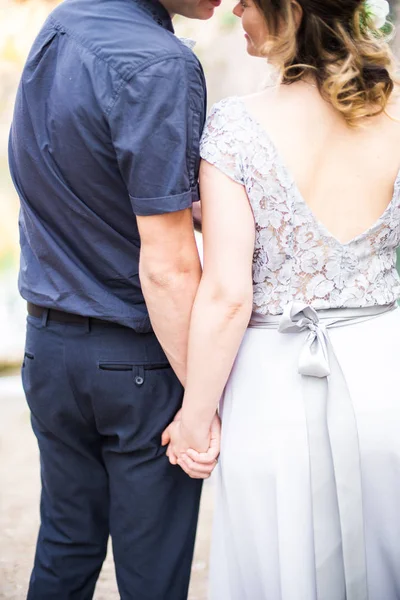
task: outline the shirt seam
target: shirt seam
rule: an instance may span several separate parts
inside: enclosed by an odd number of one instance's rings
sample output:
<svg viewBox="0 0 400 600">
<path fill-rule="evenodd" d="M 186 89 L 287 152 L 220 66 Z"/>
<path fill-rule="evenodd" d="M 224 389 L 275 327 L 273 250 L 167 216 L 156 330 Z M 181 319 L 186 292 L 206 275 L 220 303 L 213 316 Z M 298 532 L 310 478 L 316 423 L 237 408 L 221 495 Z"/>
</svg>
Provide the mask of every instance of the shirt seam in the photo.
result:
<svg viewBox="0 0 400 600">
<path fill-rule="evenodd" d="M 185 61 L 186 64 L 186 59 L 180 54 L 172 54 L 166 56 L 154 58 L 148 60 L 143 64 L 131 73 L 128 79 L 124 79 L 115 91 L 111 100 L 105 111 L 106 116 L 110 116 L 110 114 L 114 107 L 123 88 L 127 86 L 131 82 L 133 78 L 140 74 L 144 70 L 156 64 L 164 62 L 168 60 L 175 60 L 180 59 Z"/>
<path fill-rule="evenodd" d="M 179 53 L 175 51 L 163 56 L 153 57 L 147 60 L 135 69 L 132 69 L 128 76 L 124 76 L 121 72 L 112 65 L 103 57 L 98 54 L 98 52 L 84 43 L 84 41 L 71 30 L 63 25 L 60 21 L 56 20 L 53 16 L 49 16 L 49 21 L 57 31 L 65 33 L 76 43 L 104 64 L 121 79 L 121 83 L 117 87 L 112 94 L 111 100 L 104 110 L 105 116 L 109 116 L 117 101 L 120 93 L 124 87 L 131 82 L 134 77 L 144 70 L 158 63 L 164 62 L 168 60 L 174 60 L 179 59 L 184 60 L 187 79 L 189 77 L 188 70 L 188 64 L 189 60 L 182 48 Z M 175 44 L 179 44 L 179 42 L 172 33 L 166 30 L 174 39 Z M 194 61 L 199 61 L 193 53 Z M 189 99 L 189 104 L 192 109 L 194 108 Z"/>
<path fill-rule="evenodd" d="M 106 64 L 108 68 L 117 74 L 121 79 L 125 79 L 123 75 L 104 58 L 97 53 L 94 49 L 86 45 L 80 37 L 75 34 L 75 33 L 60 22 L 56 20 L 53 16 L 49 16 L 49 20 L 54 26 L 56 30 L 65 33 L 78 44 L 83 48 L 94 56 L 99 60 L 105 64 Z"/>
<path fill-rule="evenodd" d="M 189 189 L 183 192 L 175 194 L 171 194 L 164 196 L 156 196 L 151 198 L 145 197 L 140 197 L 134 196 L 128 192 L 130 197 L 133 201 L 142 202 L 149 202 L 159 200 L 177 199 L 183 197 L 187 196 L 196 191 L 197 187 L 197 183 L 195 182 L 189 186 Z"/>
<path fill-rule="evenodd" d="M 52 16 L 48 18 L 56 30 L 65 33 L 79 45 L 103 63 L 111 70 L 117 74 L 123 81 L 125 83 L 129 83 L 133 77 L 139 73 L 142 70 L 158 62 L 162 62 L 171 59 L 180 58 L 186 61 L 186 59 L 183 53 L 171 52 L 171 54 L 164 55 L 160 57 L 154 57 L 144 62 L 135 69 L 131 70 L 128 76 L 125 76 L 117 69 L 105 58 L 99 55 L 99 53 L 94 49 L 85 44 L 84 40 Z"/>
</svg>

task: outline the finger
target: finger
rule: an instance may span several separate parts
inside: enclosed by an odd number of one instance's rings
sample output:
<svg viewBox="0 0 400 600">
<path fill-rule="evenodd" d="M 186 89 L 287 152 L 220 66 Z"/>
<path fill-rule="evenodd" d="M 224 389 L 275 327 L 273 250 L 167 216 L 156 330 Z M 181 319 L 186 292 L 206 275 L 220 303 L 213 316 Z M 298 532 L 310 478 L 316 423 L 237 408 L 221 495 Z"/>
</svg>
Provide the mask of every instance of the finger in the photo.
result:
<svg viewBox="0 0 400 600">
<path fill-rule="evenodd" d="M 211 448 L 205 453 L 199 453 L 192 449 L 187 449 L 186 453 L 190 458 L 197 463 L 202 463 L 200 464 L 206 465 L 213 464 L 215 468 L 219 454 L 219 446 L 217 447 Z"/>
<path fill-rule="evenodd" d="M 198 463 L 185 454 L 184 454 L 179 457 L 179 461 L 183 462 L 191 472 L 197 473 L 204 476 L 208 475 L 209 476 L 215 467 L 216 463 L 212 464 L 206 464 Z"/>
<path fill-rule="evenodd" d="M 177 463 L 178 456 L 175 452 L 171 444 L 169 444 L 168 449 L 168 457 L 171 464 L 176 465 Z"/>
<path fill-rule="evenodd" d="M 178 460 L 176 455 L 175 454 L 171 452 L 168 457 L 171 465 L 176 465 Z"/>
<path fill-rule="evenodd" d="M 170 436 L 170 426 L 168 426 L 163 432 L 161 438 L 161 445 L 163 446 L 167 445 L 170 441 L 171 437 Z"/>
<path fill-rule="evenodd" d="M 221 423 L 219 418 L 216 418 L 212 424 L 211 430 L 210 445 L 209 449 L 206 454 L 215 459 L 219 456 L 220 451 L 221 439 Z"/>
<path fill-rule="evenodd" d="M 177 463 L 187 475 L 194 479 L 205 479 L 209 478 L 210 474 L 208 473 L 201 474 L 201 473 L 191 470 L 187 465 L 182 459 L 178 459 Z"/>
<path fill-rule="evenodd" d="M 220 445 L 221 435 L 221 423 L 219 419 L 215 418 L 213 422 L 212 423 L 210 431 L 210 446 Z"/>
<path fill-rule="evenodd" d="M 169 461 L 172 465 L 176 465 L 177 463 L 177 457 L 173 450 L 171 446 L 171 444 L 169 444 L 166 454 L 167 458 L 168 456 Z"/>
<path fill-rule="evenodd" d="M 183 461 L 187 466 L 187 467 L 193 471 L 198 472 L 205 473 L 209 473 L 213 470 L 213 466 L 210 462 L 209 464 L 199 463 L 194 460 L 185 453 L 184 453 L 179 456 L 179 460 Z"/>
</svg>

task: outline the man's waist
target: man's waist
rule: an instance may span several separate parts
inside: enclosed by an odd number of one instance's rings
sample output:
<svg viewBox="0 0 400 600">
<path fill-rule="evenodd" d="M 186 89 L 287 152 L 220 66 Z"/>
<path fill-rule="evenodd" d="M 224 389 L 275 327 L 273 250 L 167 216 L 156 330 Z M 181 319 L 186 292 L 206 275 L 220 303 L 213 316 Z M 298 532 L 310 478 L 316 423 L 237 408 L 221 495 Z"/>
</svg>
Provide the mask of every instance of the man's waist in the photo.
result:
<svg viewBox="0 0 400 600">
<path fill-rule="evenodd" d="M 148 333 L 152 331 L 149 317 L 145 315 L 127 317 L 119 315 L 111 315 L 103 318 L 103 315 L 87 314 L 80 312 L 72 312 L 63 307 L 55 308 L 47 306 L 27 300 L 27 311 L 29 315 L 35 318 L 57 323 L 88 326 L 95 325 L 107 327 L 126 328 L 136 331 L 138 333 Z"/>
<path fill-rule="evenodd" d="M 36 318 L 46 318 L 46 320 L 61 323 L 65 323 L 86 325 L 90 323 L 98 324 L 108 326 L 117 326 L 121 327 L 122 325 L 113 321 L 100 319 L 96 317 L 86 316 L 50 308 L 39 306 L 30 302 L 27 302 L 27 310 L 29 315 Z"/>
</svg>

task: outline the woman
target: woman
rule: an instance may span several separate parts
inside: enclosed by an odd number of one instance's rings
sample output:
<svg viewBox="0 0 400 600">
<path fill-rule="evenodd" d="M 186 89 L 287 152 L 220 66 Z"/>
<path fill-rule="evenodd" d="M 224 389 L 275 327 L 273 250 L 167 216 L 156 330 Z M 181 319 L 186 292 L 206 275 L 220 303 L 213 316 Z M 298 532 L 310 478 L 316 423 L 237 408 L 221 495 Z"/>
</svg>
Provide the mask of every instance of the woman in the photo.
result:
<svg viewBox="0 0 400 600">
<path fill-rule="evenodd" d="M 395 267 L 400 235 L 400 132 L 398 103 L 394 97 L 392 57 L 379 29 L 384 23 L 387 3 L 365 4 L 359 0 L 243 0 L 233 11 L 242 21 L 249 54 L 266 57 L 281 71 L 278 84 L 247 98 L 229 98 L 214 106 L 203 135 L 201 178 L 204 243 L 204 272 L 193 309 L 185 396 L 181 417 L 170 428 L 169 457 L 192 476 L 206 477 L 211 468 L 205 452 L 210 444 L 210 427 L 221 395 L 222 437 L 216 512 L 211 561 L 211 600 L 398 600 L 400 596 L 400 401 L 398 369 L 399 313 L 396 302 L 400 294 L 400 281 Z"/>
</svg>

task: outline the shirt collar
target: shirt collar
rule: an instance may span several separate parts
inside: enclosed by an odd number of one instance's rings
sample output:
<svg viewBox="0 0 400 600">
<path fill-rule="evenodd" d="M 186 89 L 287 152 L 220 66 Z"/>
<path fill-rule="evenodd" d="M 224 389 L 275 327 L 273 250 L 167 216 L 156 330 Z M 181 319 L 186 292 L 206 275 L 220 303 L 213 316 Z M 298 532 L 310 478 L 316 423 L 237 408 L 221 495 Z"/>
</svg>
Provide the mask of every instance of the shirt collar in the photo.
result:
<svg viewBox="0 0 400 600">
<path fill-rule="evenodd" d="M 135 2 L 149 14 L 150 14 L 154 21 L 159 25 L 173 33 L 174 31 L 171 18 L 168 12 L 162 4 L 157 0 L 134 0 Z"/>
<path fill-rule="evenodd" d="M 187 47 L 192 50 L 193 50 L 196 45 L 196 41 L 190 38 L 180 37 L 179 40 Z"/>
</svg>

